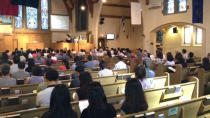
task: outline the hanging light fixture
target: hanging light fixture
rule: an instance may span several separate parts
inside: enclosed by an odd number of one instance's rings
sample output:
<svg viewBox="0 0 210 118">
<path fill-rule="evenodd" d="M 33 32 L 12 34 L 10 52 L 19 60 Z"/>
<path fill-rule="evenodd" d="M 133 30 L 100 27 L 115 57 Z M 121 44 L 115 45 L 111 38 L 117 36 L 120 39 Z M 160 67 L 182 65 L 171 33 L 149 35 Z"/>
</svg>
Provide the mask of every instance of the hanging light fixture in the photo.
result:
<svg viewBox="0 0 210 118">
<path fill-rule="evenodd" d="M 84 11 L 86 10 L 86 6 L 85 5 L 81 5 L 80 8 L 83 12 Z"/>
</svg>

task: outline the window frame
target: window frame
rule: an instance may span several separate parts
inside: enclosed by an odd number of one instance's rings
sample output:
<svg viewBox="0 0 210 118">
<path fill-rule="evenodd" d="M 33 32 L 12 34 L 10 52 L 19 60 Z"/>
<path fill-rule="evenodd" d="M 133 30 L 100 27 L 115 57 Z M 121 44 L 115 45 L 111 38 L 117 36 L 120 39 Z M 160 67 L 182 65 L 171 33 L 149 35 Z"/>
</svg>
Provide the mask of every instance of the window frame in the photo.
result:
<svg viewBox="0 0 210 118">
<path fill-rule="evenodd" d="M 186 46 L 191 46 L 193 40 L 193 36 L 194 28 L 193 26 L 188 26 L 190 27 L 184 27 L 183 31 L 184 33 L 183 37 L 184 35 L 183 40 L 183 45 Z M 188 43 L 186 43 L 186 28 L 192 28 L 192 31 L 190 36 L 191 36 L 190 42 Z"/>
<path fill-rule="evenodd" d="M 205 30 L 201 29 L 203 28 L 197 27 L 195 29 L 195 36 L 194 45 L 197 46 L 202 46 L 203 42 L 203 35 L 204 37 L 203 32 Z M 201 43 L 199 43 L 197 42 L 198 38 L 198 29 L 201 30 Z"/>
<path fill-rule="evenodd" d="M 188 4 L 188 0 L 186 0 L 186 10 L 184 11 L 179 11 L 179 0 L 174 0 L 174 13 L 168 13 L 168 1 L 170 0 L 164 0 L 163 5 L 163 12 L 162 10 L 163 15 L 170 15 L 182 13 L 186 13 L 187 12 L 189 8 Z"/>
</svg>

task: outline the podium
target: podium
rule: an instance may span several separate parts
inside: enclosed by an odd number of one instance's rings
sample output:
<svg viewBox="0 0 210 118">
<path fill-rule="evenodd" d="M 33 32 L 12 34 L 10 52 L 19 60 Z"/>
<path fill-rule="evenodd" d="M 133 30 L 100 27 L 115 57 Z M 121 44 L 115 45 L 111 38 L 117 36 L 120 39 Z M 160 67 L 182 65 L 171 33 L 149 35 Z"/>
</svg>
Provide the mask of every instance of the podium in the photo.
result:
<svg viewBox="0 0 210 118">
<path fill-rule="evenodd" d="M 90 49 L 94 48 L 94 44 L 88 43 L 87 44 L 87 40 L 79 40 L 78 43 L 68 43 L 64 42 L 58 43 L 53 43 L 53 49 L 58 49 L 58 50 L 62 49 L 71 50 L 73 49 L 78 52 L 79 51 L 82 49 L 86 50 L 88 53 L 90 50 Z"/>
<path fill-rule="evenodd" d="M 26 46 L 27 49 L 35 50 L 38 49 L 44 49 L 44 43 L 27 43 Z"/>
</svg>

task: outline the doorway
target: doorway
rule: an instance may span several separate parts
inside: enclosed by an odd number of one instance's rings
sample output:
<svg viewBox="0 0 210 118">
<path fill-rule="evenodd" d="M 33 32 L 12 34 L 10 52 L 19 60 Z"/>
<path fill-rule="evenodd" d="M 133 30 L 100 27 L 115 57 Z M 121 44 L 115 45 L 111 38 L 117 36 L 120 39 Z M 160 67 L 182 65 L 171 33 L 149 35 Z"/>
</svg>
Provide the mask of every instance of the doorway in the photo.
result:
<svg viewBox="0 0 210 118">
<path fill-rule="evenodd" d="M 102 37 L 101 36 L 98 40 L 98 48 L 104 48 L 102 49 L 106 48 L 106 38 Z"/>
</svg>

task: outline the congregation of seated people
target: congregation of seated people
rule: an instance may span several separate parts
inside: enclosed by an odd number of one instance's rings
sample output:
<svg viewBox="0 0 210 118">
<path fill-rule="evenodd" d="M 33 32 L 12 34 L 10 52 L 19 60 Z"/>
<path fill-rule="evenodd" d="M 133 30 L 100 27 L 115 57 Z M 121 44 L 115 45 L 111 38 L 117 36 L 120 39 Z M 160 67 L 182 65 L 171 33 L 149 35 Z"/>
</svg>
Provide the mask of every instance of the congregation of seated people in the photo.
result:
<svg viewBox="0 0 210 118">
<path fill-rule="evenodd" d="M 40 86 L 45 85 L 43 90 L 38 91 L 36 99 L 36 103 L 37 107 L 49 107 L 48 111 L 43 114 L 41 118 L 75 118 L 79 117 L 73 109 L 70 103 L 72 101 L 70 97 L 69 88 L 78 88 L 74 97 L 74 101 L 88 100 L 89 106 L 83 110 L 81 114 L 81 118 L 112 118 L 117 117 L 118 114 L 113 105 L 108 103 L 105 93 L 103 89 L 103 85 L 99 82 L 94 82 L 91 73 L 87 69 L 99 68 L 98 73 L 98 77 L 112 76 L 116 75 L 115 70 L 129 69 L 129 65 L 125 59 L 128 58 L 132 60 L 137 60 L 140 56 L 142 59 L 142 63 L 136 64 L 134 70 L 135 78 L 127 80 L 125 88 L 125 99 L 122 103 L 120 115 L 131 114 L 147 110 L 149 101 L 147 101 L 144 94 L 144 90 L 153 89 L 154 83 L 152 80 L 156 75 L 155 71 L 151 69 L 152 63 L 158 64 L 162 64 L 165 66 L 174 66 L 179 63 L 183 68 L 188 66 L 189 63 L 195 63 L 194 53 L 190 51 L 187 55 L 187 50 L 183 48 L 182 52 L 176 52 L 174 56 L 170 51 L 165 56 L 161 50 L 156 51 L 156 57 L 145 50 L 139 49 L 135 50 L 135 53 L 128 49 L 123 48 L 113 49 L 115 48 L 109 49 L 108 47 L 104 49 L 91 49 L 89 53 L 84 50 L 77 52 L 73 50 L 55 50 L 51 49 L 35 50 L 29 50 L 23 51 L 23 49 L 12 52 L 7 51 L 3 52 L 0 61 L 1 66 L 0 75 L 0 87 L 17 86 L 17 79 L 23 79 L 25 84 L 40 84 Z M 66 71 L 71 70 L 74 72 L 70 74 L 71 83 L 68 87 L 59 82 L 60 71 Z M 209 57 L 204 57 L 198 67 L 206 70 L 210 70 Z M 112 67 L 108 67 L 109 63 L 105 60 L 110 58 L 114 58 L 116 60 Z M 98 59 L 102 56 L 104 59 Z M 53 68 L 58 65 L 58 68 Z"/>
</svg>

